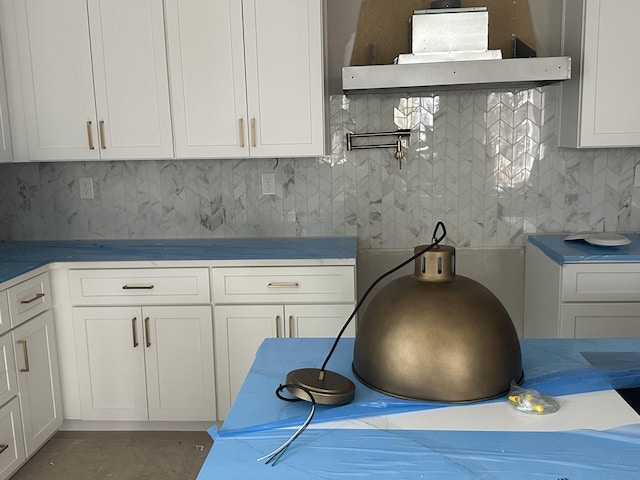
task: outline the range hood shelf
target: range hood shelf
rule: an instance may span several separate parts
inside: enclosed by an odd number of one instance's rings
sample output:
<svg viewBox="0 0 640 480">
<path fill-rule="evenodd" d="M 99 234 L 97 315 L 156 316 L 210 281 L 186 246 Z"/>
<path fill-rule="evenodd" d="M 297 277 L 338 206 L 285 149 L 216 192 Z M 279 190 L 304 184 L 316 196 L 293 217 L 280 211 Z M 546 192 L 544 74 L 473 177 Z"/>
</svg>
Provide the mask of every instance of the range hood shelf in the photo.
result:
<svg viewBox="0 0 640 480">
<path fill-rule="evenodd" d="M 571 79 L 571 58 L 567 56 L 559 57 L 543 57 L 443 62 L 342 67 L 343 92 L 348 93 L 385 93 L 400 92 L 467 89 L 526 88 L 542 86 Z"/>
</svg>

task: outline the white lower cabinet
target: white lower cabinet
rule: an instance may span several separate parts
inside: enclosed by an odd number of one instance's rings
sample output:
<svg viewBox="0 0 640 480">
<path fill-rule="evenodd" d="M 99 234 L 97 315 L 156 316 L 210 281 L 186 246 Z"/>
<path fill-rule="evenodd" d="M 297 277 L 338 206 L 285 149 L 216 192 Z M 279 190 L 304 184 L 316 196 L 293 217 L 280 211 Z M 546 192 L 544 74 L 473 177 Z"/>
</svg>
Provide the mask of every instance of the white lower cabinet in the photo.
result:
<svg viewBox="0 0 640 480">
<path fill-rule="evenodd" d="M 11 401 L 0 408 L 0 479 L 7 479 L 26 459 L 23 434 L 21 426 L 19 402 L 18 398 L 14 397 Z"/>
<path fill-rule="evenodd" d="M 57 343 L 54 327 L 54 319 L 51 311 L 47 311 L 18 326 L 12 332 L 14 343 L 18 383 L 20 406 L 22 417 L 26 455 L 29 456 L 54 434 L 61 425 L 63 420 L 61 400 L 61 391 L 59 373 L 57 363 Z"/>
<path fill-rule="evenodd" d="M 535 245 L 528 243 L 526 248 L 525 273 L 524 338 L 629 338 L 640 337 L 640 262 L 600 262 L 586 261 L 571 263 L 558 264 Z"/>
<path fill-rule="evenodd" d="M 218 400 L 218 418 L 225 418 L 253 362 L 257 350 L 264 339 L 282 337 L 336 337 L 352 310 L 354 305 L 238 305 L 216 306 L 214 310 L 216 369 Z M 344 336 L 355 336 L 355 322 L 351 322 Z"/>
<path fill-rule="evenodd" d="M 0 337 L 0 406 L 0 454 L 0 479 L 8 478 L 21 464 L 26 458 L 20 411 L 19 405 L 16 371 L 12 335 L 8 333 Z"/>
<path fill-rule="evenodd" d="M 58 363 L 57 340 L 54 324 L 51 284 L 48 273 L 41 273 L 16 283 L 11 281 L 4 290 L 0 290 L 0 331 L 5 332 L 0 337 L 0 480 L 8 478 L 57 431 L 63 421 L 60 377 Z"/>
<path fill-rule="evenodd" d="M 83 420 L 152 420 L 175 421 L 214 421 L 216 417 L 212 320 L 210 306 L 147 306 L 141 307 L 123 306 L 119 307 L 74 307 L 73 315 L 78 372 Z"/>
<path fill-rule="evenodd" d="M 213 268 L 212 283 L 214 302 L 214 321 L 218 414 L 220 420 L 225 418 L 253 362 L 257 349 L 264 339 L 282 337 L 336 337 L 353 310 L 355 303 L 355 268 L 351 266 L 324 266 L 296 267 L 257 267 Z M 355 318 L 343 336 L 355 336 Z"/>
</svg>

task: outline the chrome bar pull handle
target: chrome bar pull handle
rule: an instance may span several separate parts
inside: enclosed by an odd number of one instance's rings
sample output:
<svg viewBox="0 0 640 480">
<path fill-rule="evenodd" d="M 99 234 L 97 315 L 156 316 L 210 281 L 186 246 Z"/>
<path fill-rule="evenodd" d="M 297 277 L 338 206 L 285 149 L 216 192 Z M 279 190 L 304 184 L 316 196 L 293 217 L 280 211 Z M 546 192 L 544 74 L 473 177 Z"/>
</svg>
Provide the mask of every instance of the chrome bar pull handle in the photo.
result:
<svg viewBox="0 0 640 480">
<path fill-rule="evenodd" d="M 88 147 L 91 151 L 95 149 L 93 141 L 92 128 L 92 121 L 87 121 L 86 124 L 87 133 L 88 141 Z"/>
<path fill-rule="evenodd" d="M 45 296 L 45 293 L 44 293 L 38 292 L 40 293 L 35 293 L 32 297 L 28 299 L 24 299 L 19 302 L 22 304 L 29 304 L 42 298 Z"/>
<path fill-rule="evenodd" d="M 17 343 L 18 345 L 22 345 L 23 349 L 24 366 L 25 367 L 20 369 L 20 372 L 28 372 L 30 371 L 29 362 L 28 350 L 27 345 L 27 341 L 25 340 L 18 340 Z"/>
<path fill-rule="evenodd" d="M 238 119 L 239 137 L 239 145 L 242 149 L 243 148 L 245 147 L 244 140 L 244 133 L 243 118 Z"/>
<path fill-rule="evenodd" d="M 133 348 L 137 348 L 139 344 L 137 336 L 137 330 L 136 325 L 137 321 L 137 317 L 133 317 L 132 320 L 132 332 L 133 344 Z"/>
<path fill-rule="evenodd" d="M 104 121 L 100 119 L 99 124 L 99 130 L 100 148 L 102 149 L 106 149 L 105 139 L 104 128 Z"/>
<path fill-rule="evenodd" d="M 149 321 L 150 321 L 149 317 L 145 317 L 144 322 L 145 331 L 146 345 L 147 348 L 151 347 L 150 334 L 149 325 Z"/>
</svg>

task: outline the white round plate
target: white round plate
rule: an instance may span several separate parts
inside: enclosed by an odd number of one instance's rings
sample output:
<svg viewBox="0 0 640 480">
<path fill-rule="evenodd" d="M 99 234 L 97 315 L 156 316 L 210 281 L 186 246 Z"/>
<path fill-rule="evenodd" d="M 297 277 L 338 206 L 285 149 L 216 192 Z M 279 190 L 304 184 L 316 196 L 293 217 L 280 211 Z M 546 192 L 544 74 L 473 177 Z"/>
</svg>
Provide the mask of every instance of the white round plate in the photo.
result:
<svg viewBox="0 0 640 480">
<path fill-rule="evenodd" d="M 622 246 L 631 243 L 630 239 L 624 235 L 613 233 L 605 233 L 598 233 L 590 235 L 585 238 L 585 241 L 591 244 L 602 246 Z"/>
</svg>

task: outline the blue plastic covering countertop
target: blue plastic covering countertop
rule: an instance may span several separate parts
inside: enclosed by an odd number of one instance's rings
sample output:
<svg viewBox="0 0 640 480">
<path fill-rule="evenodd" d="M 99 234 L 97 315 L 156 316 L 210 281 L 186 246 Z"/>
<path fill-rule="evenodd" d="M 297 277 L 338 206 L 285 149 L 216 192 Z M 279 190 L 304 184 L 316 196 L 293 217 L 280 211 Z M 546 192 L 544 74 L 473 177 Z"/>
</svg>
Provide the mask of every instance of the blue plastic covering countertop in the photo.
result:
<svg viewBox="0 0 640 480">
<path fill-rule="evenodd" d="M 49 241 L 0 241 L 0 282 L 6 281 L 52 262 L 164 261 L 176 260 L 181 261 L 200 260 L 305 259 L 355 259 L 357 250 L 357 241 L 355 237 L 292 237 L 288 238 L 236 238 L 214 239 L 153 240 Z"/>
<path fill-rule="evenodd" d="M 323 422 L 440 408 L 460 408 L 446 404 L 397 399 L 366 387 L 355 378 L 351 370 L 353 339 L 341 340 L 327 367 L 350 378 L 356 385 L 356 396 L 351 404 L 335 407 L 319 406 L 313 421 L 315 428 L 307 431 L 290 447 L 284 457 L 274 467 L 255 460 L 282 444 L 293 432 L 280 427 L 299 426 L 309 413 L 309 404 L 305 402 L 289 403 L 278 399 L 273 393 L 291 369 L 307 367 L 320 367 L 334 339 L 266 339 L 257 352 L 255 361 L 220 431 L 212 428 L 210 432 L 215 441 L 198 477 L 204 479 L 260 478 L 264 479 L 359 478 L 404 479 L 408 478 L 487 479 L 539 478 L 544 479 L 633 479 L 640 470 L 640 422 L 604 431 L 584 430 L 552 432 L 411 430 L 407 429 L 323 429 Z M 521 341 L 525 382 L 521 385 L 555 396 L 640 386 L 640 339 L 532 339 Z M 486 402 L 506 401 L 502 398 Z"/>
<path fill-rule="evenodd" d="M 594 245 L 582 240 L 577 240 L 565 241 L 564 238 L 569 234 L 541 234 L 528 236 L 528 241 L 539 248 L 549 257 L 559 264 L 581 262 L 640 262 L 640 234 L 633 234 L 625 233 L 624 235 L 630 239 L 631 243 L 621 246 L 604 246 Z"/>
</svg>

